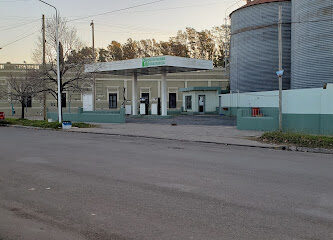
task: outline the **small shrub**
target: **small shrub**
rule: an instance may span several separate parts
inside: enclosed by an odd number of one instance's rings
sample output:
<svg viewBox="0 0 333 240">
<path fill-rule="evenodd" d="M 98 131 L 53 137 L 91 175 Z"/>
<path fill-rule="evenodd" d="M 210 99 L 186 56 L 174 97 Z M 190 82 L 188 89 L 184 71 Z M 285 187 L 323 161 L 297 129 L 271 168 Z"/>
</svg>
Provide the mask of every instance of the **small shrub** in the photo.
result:
<svg viewBox="0 0 333 240">
<path fill-rule="evenodd" d="M 265 133 L 258 139 L 265 142 L 267 142 L 279 144 L 284 144 L 300 146 L 304 147 L 319 148 L 333 148 L 333 137 L 327 136 L 322 136 L 310 135 L 295 133 L 272 132 L 271 132 L 267 132 L 269 133 Z"/>
</svg>

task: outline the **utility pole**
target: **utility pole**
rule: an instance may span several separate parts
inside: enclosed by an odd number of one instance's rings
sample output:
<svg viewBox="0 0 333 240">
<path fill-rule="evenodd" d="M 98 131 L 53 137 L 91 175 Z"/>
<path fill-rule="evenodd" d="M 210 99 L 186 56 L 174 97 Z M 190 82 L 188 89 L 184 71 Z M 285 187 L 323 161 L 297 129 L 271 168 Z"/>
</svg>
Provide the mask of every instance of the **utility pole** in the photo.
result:
<svg viewBox="0 0 333 240">
<path fill-rule="evenodd" d="M 280 4 L 279 9 L 279 13 L 278 32 L 278 39 L 279 57 L 279 75 L 278 73 L 279 79 L 279 130 L 282 131 L 282 77 L 283 73 L 282 64 L 282 47 L 283 49 L 282 42 L 282 7 Z"/>
<path fill-rule="evenodd" d="M 55 10 L 56 16 L 56 38 L 57 56 L 57 77 L 58 101 L 58 122 L 61 123 L 62 123 L 62 110 L 61 97 L 61 93 L 60 72 L 60 53 L 59 49 L 60 45 L 59 38 L 59 16 L 58 9 L 54 6 L 42 0 L 37 0 L 51 7 Z"/>
<path fill-rule="evenodd" d="M 45 74 L 46 68 L 46 47 L 45 30 L 45 17 L 43 13 L 42 18 L 42 38 L 43 44 L 42 42 L 43 50 L 43 57 L 42 61 L 43 65 L 43 71 Z M 43 117 L 46 122 L 47 118 L 47 112 L 46 108 L 47 108 L 46 104 L 47 100 L 46 102 L 47 95 L 45 89 L 45 81 L 43 81 L 44 88 L 43 97 Z"/>
<path fill-rule="evenodd" d="M 92 27 L 92 50 L 93 58 L 93 62 L 94 64 L 96 60 L 95 53 L 95 47 L 94 30 L 94 23 L 92 19 L 90 26 Z M 93 94 L 93 111 L 97 110 L 96 109 L 96 84 L 95 73 L 93 73 L 93 90 L 92 88 Z"/>
</svg>

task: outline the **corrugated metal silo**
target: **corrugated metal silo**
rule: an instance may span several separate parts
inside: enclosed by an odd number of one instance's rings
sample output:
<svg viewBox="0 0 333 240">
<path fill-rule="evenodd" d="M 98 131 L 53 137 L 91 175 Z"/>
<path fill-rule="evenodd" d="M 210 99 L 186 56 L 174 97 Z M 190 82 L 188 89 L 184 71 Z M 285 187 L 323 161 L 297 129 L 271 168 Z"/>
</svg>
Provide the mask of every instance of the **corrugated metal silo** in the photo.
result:
<svg viewBox="0 0 333 240">
<path fill-rule="evenodd" d="M 291 89 L 323 87 L 325 83 L 333 83 L 333 0 L 293 0 L 292 3 L 292 23 L 292 62 Z"/>
<path fill-rule="evenodd" d="M 231 13 L 231 38 L 230 61 L 230 87 L 232 91 L 249 92 L 278 90 L 278 78 L 276 74 L 278 67 L 279 60 L 278 55 L 278 24 L 279 6 L 282 5 L 282 18 L 283 24 L 282 28 L 283 46 L 283 68 L 285 72 L 283 79 L 283 89 L 290 89 L 291 42 L 291 4 L 290 0 L 256 0 L 249 3 L 243 7 Z"/>
</svg>

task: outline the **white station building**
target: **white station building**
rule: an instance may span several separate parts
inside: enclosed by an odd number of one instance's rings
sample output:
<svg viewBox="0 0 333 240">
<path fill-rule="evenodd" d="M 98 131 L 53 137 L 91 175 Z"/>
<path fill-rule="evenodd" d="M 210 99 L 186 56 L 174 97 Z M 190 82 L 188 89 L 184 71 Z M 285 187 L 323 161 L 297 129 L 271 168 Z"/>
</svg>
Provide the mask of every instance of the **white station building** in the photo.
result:
<svg viewBox="0 0 333 240">
<path fill-rule="evenodd" d="M 167 116 L 167 73 L 187 72 L 205 70 L 213 70 L 213 62 L 208 60 L 204 60 L 171 56 L 157 56 L 159 57 L 141 58 L 128 60 L 108 62 L 89 64 L 85 65 L 85 72 L 90 73 L 109 74 L 114 75 L 131 76 L 133 77 L 132 86 L 132 115 L 138 115 L 138 98 L 137 94 L 138 90 L 137 87 L 138 75 L 152 75 L 161 74 L 161 116 Z"/>
</svg>

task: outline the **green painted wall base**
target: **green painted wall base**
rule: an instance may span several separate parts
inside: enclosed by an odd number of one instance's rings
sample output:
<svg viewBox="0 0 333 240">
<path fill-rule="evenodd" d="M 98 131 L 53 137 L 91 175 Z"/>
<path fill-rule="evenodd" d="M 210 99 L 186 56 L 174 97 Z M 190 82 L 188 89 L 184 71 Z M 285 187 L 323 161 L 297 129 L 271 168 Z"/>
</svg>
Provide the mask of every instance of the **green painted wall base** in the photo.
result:
<svg viewBox="0 0 333 240">
<path fill-rule="evenodd" d="M 106 123 L 125 123 L 125 109 L 119 109 L 121 110 L 117 112 L 104 111 L 88 112 L 84 112 L 83 113 L 82 108 L 79 108 L 77 113 L 63 113 L 63 121 L 81 122 L 85 122 Z M 52 112 L 48 112 L 47 114 L 47 118 L 52 120 L 54 121 L 58 121 L 58 113 Z"/>
<path fill-rule="evenodd" d="M 248 130 L 269 131 L 274 131 L 278 129 L 278 110 L 277 112 L 275 108 L 263 108 L 261 109 L 261 113 L 263 113 L 263 117 L 252 117 L 252 110 L 253 109 L 250 108 L 246 109 L 238 109 L 237 116 L 237 129 L 242 130 Z"/>
<path fill-rule="evenodd" d="M 288 132 L 293 132 L 310 134 L 321 135 L 333 135 L 333 114 L 283 114 L 283 131 Z M 278 108 L 261 108 L 261 112 L 263 113 L 263 117 L 252 117 L 251 115 L 252 111 L 251 108 L 231 108 L 224 112 L 225 116 L 229 114 L 232 116 L 237 110 L 237 129 L 242 130 L 272 131 L 278 130 Z"/>
<path fill-rule="evenodd" d="M 333 114 L 283 114 L 283 131 L 304 133 L 322 135 L 333 135 Z"/>
</svg>

